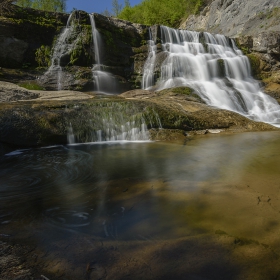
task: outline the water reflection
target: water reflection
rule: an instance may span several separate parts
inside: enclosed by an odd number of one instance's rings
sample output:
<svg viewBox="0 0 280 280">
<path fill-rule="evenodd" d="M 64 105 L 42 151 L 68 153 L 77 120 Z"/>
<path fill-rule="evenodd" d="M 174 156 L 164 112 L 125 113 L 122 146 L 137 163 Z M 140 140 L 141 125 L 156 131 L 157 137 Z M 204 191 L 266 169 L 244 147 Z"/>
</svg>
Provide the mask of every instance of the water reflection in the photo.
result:
<svg viewBox="0 0 280 280">
<path fill-rule="evenodd" d="M 1 186 L 0 191 L 0 213 L 1 233 L 16 235 L 19 228 L 27 227 L 31 230 L 37 230 L 42 227 L 55 235 L 58 229 L 69 231 L 75 231 L 97 237 L 121 240 L 151 240 L 172 239 L 221 229 L 231 235 L 257 239 L 265 243 L 278 245 L 278 237 L 279 227 L 278 222 L 279 208 L 280 176 L 279 169 L 280 163 L 279 132 L 268 133 L 248 133 L 236 135 L 212 135 L 190 141 L 185 145 L 154 143 L 98 144 L 59 146 L 48 148 L 25 150 L 2 157 L 0 161 Z"/>
</svg>

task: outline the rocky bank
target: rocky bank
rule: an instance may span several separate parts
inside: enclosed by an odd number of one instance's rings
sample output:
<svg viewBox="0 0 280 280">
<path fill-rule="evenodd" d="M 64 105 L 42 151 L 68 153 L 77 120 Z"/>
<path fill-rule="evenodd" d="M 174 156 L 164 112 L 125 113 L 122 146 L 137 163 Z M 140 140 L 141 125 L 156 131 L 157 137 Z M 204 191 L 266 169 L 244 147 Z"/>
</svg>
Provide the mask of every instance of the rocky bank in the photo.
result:
<svg viewBox="0 0 280 280">
<path fill-rule="evenodd" d="M 1 153 L 5 153 L 16 148 L 21 148 L 60 144 L 67 144 L 70 125 L 76 141 L 81 142 L 92 141 L 92 134 L 101 129 L 100 125 L 104 119 L 109 118 L 120 125 L 127 122 L 144 119 L 150 132 L 150 139 L 157 140 L 178 140 L 183 142 L 190 136 L 196 134 L 205 134 L 213 129 L 220 131 L 236 132 L 247 131 L 276 130 L 272 125 L 252 121 L 236 113 L 211 107 L 203 103 L 200 97 L 188 88 L 176 88 L 155 92 L 151 92 L 143 90 L 134 90 L 126 92 L 118 96 L 108 96 L 70 91 L 61 91 L 55 92 L 28 90 L 2 81 L 0 97 L 0 133 Z"/>
</svg>

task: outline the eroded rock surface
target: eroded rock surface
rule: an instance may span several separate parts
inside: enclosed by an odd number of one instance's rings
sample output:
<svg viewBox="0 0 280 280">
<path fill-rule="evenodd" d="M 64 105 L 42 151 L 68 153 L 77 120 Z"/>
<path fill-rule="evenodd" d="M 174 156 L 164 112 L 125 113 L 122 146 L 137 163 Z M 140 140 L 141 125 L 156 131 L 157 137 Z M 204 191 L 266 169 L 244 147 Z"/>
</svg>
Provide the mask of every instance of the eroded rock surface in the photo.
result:
<svg viewBox="0 0 280 280">
<path fill-rule="evenodd" d="M 25 100 L 34 99 L 39 97 L 39 94 L 35 92 L 32 92 L 14 84 L 6 82 L 0 82 L 0 102 L 8 102 L 21 100 Z"/>
<path fill-rule="evenodd" d="M 248 1 L 236 0 L 215 0 L 208 4 L 198 16 L 190 16 L 185 22 L 181 24 L 181 28 L 185 29 L 206 31 L 214 33 L 219 33 L 231 37 L 243 36 L 248 35 L 257 36 L 261 31 L 270 32 L 272 31 L 279 32 L 280 28 L 280 22 L 279 18 L 280 10 L 280 5 L 278 0 L 263 1 L 263 0 Z"/>
</svg>

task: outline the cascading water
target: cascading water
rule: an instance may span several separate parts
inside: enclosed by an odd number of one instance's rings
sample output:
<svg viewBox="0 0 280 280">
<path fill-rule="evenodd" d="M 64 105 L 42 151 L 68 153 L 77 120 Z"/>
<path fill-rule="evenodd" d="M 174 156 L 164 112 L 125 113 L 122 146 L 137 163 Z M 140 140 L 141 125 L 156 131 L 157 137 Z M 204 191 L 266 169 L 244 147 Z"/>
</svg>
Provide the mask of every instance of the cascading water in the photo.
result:
<svg viewBox="0 0 280 280">
<path fill-rule="evenodd" d="M 152 128 L 161 128 L 161 123 L 158 114 L 152 109 L 148 109 L 143 112 L 139 112 L 139 110 L 131 104 L 123 104 L 116 102 L 110 102 L 108 101 L 94 107 L 85 115 L 80 115 L 79 120 L 69 119 L 69 124 L 67 137 L 68 139 L 68 144 L 91 142 L 125 141 L 149 141 L 149 136 L 148 125 Z"/>
<path fill-rule="evenodd" d="M 58 38 L 54 47 L 51 59 L 51 65 L 45 75 L 54 77 L 56 80 L 57 86 L 57 90 L 61 90 L 62 88 L 62 78 L 63 68 L 61 64 L 61 60 L 64 54 L 70 52 L 73 47 L 73 45 L 68 43 L 67 42 L 68 37 L 70 36 L 73 30 L 73 26 L 72 28 L 71 23 L 72 22 L 74 13 L 71 13 L 68 19 L 66 26 L 61 33 Z"/>
<path fill-rule="evenodd" d="M 92 36 L 94 48 L 95 58 L 95 63 L 97 64 L 94 64 L 92 70 L 95 87 L 95 90 L 98 92 L 113 94 L 119 93 L 118 84 L 118 80 L 110 73 L 106 71 L 106 66 L 102 64 L 101 63 L 101 59 L 100 50 L 102 49 L 101 42 L 101 37 L 95 25 L 94 15 L 93 14 L 89 14 L 92 30 Z"/>
<path fill-rule="evenodd" d="M 163 26 L 161 26 L 162 49 L 166 52 L 167 57 L 163 62 L 161 66 L 161 77 L 155 84 L 153 76 L 150 71 L 154 69 L 156 57 L 151 47 L 153 44 L 149 40 L 150 51 L 148 59 L 145 65 L 143 79 L 143 88 L 159 90 L 172 87 L 187 86 L 194 89 L 207 104 L 212 106 L 237 112 L 253 120 L 270 123 L 276 126 L 280 125 L 280 107 L 276 100 L 262 92 L 258 82 L 251 77 L 251 69 L 249 61 L 236 46 L 233 40 L 219 34 L 215 35 L 184 30 L 177 30 Z"/>
<path fill-rule="evenodd" d="M 154 70 L 156 58 L 156 54 L 157 48 L 155 40 L 154 41 L 151 29 L 150 27 L 149 30 L 149 38 L 148 42 L 149 52 L 148 57 L 145 63 L 144 67 L 142 83 L 142 87 L 145 89 L 150 87 L 154 85 Z"/>
</svg>

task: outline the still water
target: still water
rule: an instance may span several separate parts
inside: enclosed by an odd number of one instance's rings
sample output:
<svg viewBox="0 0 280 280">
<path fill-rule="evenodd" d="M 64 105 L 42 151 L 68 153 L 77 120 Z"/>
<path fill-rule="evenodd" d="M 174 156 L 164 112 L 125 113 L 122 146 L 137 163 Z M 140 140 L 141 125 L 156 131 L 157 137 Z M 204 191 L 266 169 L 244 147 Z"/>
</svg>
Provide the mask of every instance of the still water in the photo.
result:
<svg viewBox="0 0 280 280">
<path fill-rule="evenodd" d="M 141 240 L 149 241 L 168 240 L 218 231 L 225 232 L 229 235 L 252 239 L 273 247 L 276 252 L 280 253 L 280 202 L 280 132 L 259 132 L 231 135 L 208 135 L 189 139 L 184 143 L 170 144 L 158 142 L 145 142 L 141 143 L 125 142 L 101 144 L 95 143 L 48 147 L 37 149 L 20 150 L 0 157 L 0 234 L 27 239 L 36 232 L 36 242 L 51 244 L 62 231 L 65 240 L 73 233 L 102 240 L 137 241 Z"/>
</svg>

